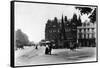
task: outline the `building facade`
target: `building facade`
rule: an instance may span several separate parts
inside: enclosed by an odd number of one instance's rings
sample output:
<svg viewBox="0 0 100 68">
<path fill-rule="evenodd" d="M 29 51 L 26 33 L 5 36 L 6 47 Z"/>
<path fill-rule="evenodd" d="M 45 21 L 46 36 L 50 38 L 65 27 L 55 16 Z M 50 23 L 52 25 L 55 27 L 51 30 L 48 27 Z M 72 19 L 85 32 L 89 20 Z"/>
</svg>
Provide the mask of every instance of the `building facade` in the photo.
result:
<svg viewBox="0 0 100 68">
<path fill-rule="evenodd" d="M 76 24 L 71 22 L 72 21 L 67 21 L 67 19 L 64 19 L 62 15 L 62 19 L 58 21 L 57 18 L 54 18 L 54 20 L 48 20 L 46 24 L 45 31 L 45 40 L 52 41 L 54 41 L 56 45 L 56 48 L 60 48 L 58 47 L 63 48 L 63 47 L 66 48 L 64 47 L 70 48 L 68 47 L 73 46 L 71 45 L 77 42 L 77 28 Z"/>
<path fill-rule="evenodd" d="M 90 47 L 91 46 L 95 46 L 96 44 L 96 25 L 92 23 L 88 22 L 86 22 L 82 24 L 82 26 L 77 27 L 77 42 L 80 43 L 80 46 L 86 46 Z"/>
</svg>

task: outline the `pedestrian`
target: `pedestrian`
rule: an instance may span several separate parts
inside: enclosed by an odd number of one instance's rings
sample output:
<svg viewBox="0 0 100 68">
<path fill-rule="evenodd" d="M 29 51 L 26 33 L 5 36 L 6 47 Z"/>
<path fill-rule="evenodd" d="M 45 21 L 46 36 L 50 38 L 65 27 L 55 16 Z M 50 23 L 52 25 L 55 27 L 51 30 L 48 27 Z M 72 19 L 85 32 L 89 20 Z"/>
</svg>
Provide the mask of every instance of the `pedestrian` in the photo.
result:
<svg viewBox="0 0 100 68">
<path fill-rule="evenodd" d="M 38 49 L 38 46 L 36 45 L 35 49 Z"/>
<path fill-rule="evenodd" d="M 49 48 L 47 44 L 46 43 L 45 54 L 49 54 Z"/>
<path fill-rule="evenodd" d="M 51 56 L 52 47 L 52 43 L 50 43 L 49 46 L 49 53 Z"/>
</svg>

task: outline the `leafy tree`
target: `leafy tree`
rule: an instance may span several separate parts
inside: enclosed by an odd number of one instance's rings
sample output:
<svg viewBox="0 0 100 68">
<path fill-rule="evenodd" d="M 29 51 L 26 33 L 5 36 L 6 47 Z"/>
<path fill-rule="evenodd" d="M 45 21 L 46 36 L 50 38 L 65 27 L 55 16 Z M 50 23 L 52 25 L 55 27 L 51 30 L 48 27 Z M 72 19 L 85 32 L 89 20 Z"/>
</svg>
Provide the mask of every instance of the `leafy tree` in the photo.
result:
<svg viewBox="0 0 100 68">
<path fill-rule="evenodd" d="M 19 29 L 16 31 L 16 47 L 17 45 L 18 44 L 23 45 L 27 45 L 29 43 L 28 36 Z"/>
<path fill-rule="evenodd" d="M 87 7 L 75 7 L 75 8 L 80 10 L 82 16 L 82 14 L 88 14 L 93 10 L 91 8 Z"/>
<path fill-rule="evenodd" d="M 75 7 L 76 9 L 80 10 L 80 12 L 82 16 L 83 14 L 87 14 L 87 15 L 91 13 L 91 15 L 88 18 L 90 18 L 90 21 L 93 23 L 96 21 L 96 8 L 94 10 L 91 8 L 90 7 Z M 93 11 L 93 12 L 92 11 Z M 92 13 L 91 12 L 92 12 Z"/>
<path fill-rule="evenodd" d="M 91 22 L 93 22 L 93 24 L 96 20 L 96 7 L 93 12 L 89 17 Z"/>
</svg>

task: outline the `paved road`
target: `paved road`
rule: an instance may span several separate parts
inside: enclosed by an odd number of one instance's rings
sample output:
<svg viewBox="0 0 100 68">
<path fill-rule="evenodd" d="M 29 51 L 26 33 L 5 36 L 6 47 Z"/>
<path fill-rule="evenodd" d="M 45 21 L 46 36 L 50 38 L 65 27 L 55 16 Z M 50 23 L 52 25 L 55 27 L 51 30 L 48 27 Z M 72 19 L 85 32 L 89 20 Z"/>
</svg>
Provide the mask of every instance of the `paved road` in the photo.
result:
<svg viewBox="0 0 100 68">
<path fill-rule="evenodd" d="M 77 49 L 74 51 L 72 51 L 68 49 L 53 49 L 52 51 L 52 55 L 46 55 L 44 54 L 45 50 L 45 47 L 39 47 L 38 51 L 37 49 L 36 51 L 35 47 L 29 47 L 25 48 L 26 49 L 16 51 L 15 54 L 16 55 L 15 58 L 15 65 L 22 65 L 20 66 L 27 65 L 33 65 L 48 64 L 63 63 L 70 63 L 75 62 L 90 61 L 95 61 L 96 59 L 96 48 L 88 48 L 88 47 Z"/>
</svg>

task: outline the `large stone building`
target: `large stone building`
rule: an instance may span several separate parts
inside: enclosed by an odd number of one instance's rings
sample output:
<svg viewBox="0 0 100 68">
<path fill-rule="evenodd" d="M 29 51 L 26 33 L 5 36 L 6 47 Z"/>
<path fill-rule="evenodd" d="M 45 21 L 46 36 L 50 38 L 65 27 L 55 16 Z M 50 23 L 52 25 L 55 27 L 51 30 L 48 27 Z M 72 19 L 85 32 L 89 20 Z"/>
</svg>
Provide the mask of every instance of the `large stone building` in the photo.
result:
<svg viewBox="0 0 100 68">
<path fill-rule="evenodd" d="M 86 22 L 81 25 L 83 26 L 77 27 L 77 42 L 80 43 L 80 46 L 90 46 L 88 47 L 93 46 L 97 45 L 96 44 L 96 24 L 90 23 L 91 22 Z"/>
<path fill-rule="evenodd" d="M 54 19 L 55 20 L 48 20 L 46 24 L 45 33 L 45 40 L 52 41 L 54 41 L 56 45 L 56 47 L 68 47 L 73 46 L 71 45 L 77 42 L 77 26 L 74 21 L 70 21 L 72 20 L 68 21 L 66 15 L 64 19 L 63 17 L 63 15 L 61 20 L 57 20 L 56 16 Z"/>
<path fill-rule="evenodd" d="M 57 18 L 55 18 L 54 21 L 48 20 L 46 24 L 45 31 L 45 40 L 46 40 L 50 41 L 59 39 L 59 29 L 60 27 L 58 21 L 57 23 Z"/>
</svg>

